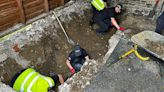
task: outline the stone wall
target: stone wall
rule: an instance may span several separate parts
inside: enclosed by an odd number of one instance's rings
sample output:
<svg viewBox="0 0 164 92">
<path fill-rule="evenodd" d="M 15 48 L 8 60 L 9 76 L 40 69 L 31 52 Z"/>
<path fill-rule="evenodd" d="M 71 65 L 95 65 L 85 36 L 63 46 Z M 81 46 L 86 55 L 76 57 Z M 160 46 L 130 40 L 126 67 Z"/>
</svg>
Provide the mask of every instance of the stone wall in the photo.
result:
<svg viewBox="0 0 164 92">
<path fill-rule="evenodd" d="M 146 17 L 149 16 L 150 11 L 152 11 L 154 6 L 155 6 L 155 4 L 156 0 L 113 0 L 111 1 L 115 4 L 118 3 L 122 3 L 125 7 L 127 12 L 135 14 L 135 15 L 144 16 Z M 159 1 L 158 5 L 156 9 L 156 13 L 155 16 L 149 18 L 155 18 L 160 15 L 160 14 L 164 9 L 164 7 L 162 10 L 161 7 L 162 9 L 162 4 L 164 1 L 164 0 L 159 0 Z"/>
</svg>

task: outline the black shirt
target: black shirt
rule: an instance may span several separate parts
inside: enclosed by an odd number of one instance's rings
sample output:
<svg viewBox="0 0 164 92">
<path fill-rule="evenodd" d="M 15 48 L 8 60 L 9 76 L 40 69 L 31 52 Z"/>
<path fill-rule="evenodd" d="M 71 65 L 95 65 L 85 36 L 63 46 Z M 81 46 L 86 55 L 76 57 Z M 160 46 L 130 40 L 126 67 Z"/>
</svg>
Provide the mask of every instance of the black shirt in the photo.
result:
<svg viewBox="0 0 164 92">
<path fill-rule="evenodd" d="M 104 19 L 111 19 L 109 18 L 115 17 L 116 13 L 115 12 L 115 7 L 110 7 L 112 8 L 105 8 L 101 13 L 101 18 Z"/>
<path fill-rule="evenodd" d="M 82 50 L 82 55 L 78 57 L 76 55 L 75 57 L 75 52 L 73 51 L 70 53 L 68 59 L 72 65 L 74 62 L 74 64 L 77 63 L 81 63 L 82 60 L 85 60 L 85 58 L 87 55 L 86 51 L 83 49 Z"/>
<path fill-rule="evenodd" d="M 93 19 L 95 21 L 100 21 L 104 20 L 109 19 L 116 16 L 115 7 L 110 7 L 112 8 L 106 8 L 100 12 L 96 14 L 94 14 Z"/>
</svg>

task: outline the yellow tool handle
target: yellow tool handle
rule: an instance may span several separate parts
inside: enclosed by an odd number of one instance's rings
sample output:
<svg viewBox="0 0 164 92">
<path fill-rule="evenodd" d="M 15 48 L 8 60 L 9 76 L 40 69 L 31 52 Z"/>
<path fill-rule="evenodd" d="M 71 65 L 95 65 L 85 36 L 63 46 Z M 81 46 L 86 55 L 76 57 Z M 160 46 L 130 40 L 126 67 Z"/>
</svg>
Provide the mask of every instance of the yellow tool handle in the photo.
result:
<svg viewBox="0 0 164 92">
<path fill-rule="evenodd" d="M 134 51 L 134 52 L 136 56 L 140 59 L 144 61 L 149 60 L 149 57 L 143 57 L 139 54 L 137 50 Z"/>
<path fill-rule="evenodd" d="M 125 53 L 120 57 L 119 58 L 119 59 L 123 58 L 127 56 L 135 51 L 134 47 L 133 49 L 132 49 Z"/>
<path fill-rule="evenodd" d="M 138 53 L 137 48 L 139 46 L 135 45 L 134 47 L 135 51 L 134 52 L 136 56 L 140 59 L 144 61 L 149 60 L 149 57 L 143 57 Z"/>
</svg>

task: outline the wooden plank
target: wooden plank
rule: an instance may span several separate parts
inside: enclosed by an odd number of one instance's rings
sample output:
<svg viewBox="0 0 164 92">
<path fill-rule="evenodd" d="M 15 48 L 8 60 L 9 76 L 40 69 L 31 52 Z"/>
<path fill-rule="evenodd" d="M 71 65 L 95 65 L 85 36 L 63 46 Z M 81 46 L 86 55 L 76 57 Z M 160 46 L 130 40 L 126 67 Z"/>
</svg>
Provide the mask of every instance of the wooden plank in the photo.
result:
<svg viewBox="0 0 164 92">
<path fill-rule="evenodd" d="M 49 11 L 49 7 L 48 0 L 44 0 L 45 10 L 48 14 Z"/>
<path fill-rule="evenodd" d="M 17 2 L 14 0 L 0 0 L 0 4 L 1 4 L 14 1 Z"/>
<path fill-rule="evenodd" d="M 16 0 L 18 4 L 18 6 L 20 10 L 20 18 L 22 23 L 25 23 L 26 19 L 25 18 L 24 9 L 22 4 L 22 0 Z"/>
<path fill-rule="evenodd" d="M 57 2 L 53 0 L 50 0 L 49 3 L 49 8 L 52 9 L 53 9 L 59 6 L 60 4 L 60 2 Z"/>
<path fill-rule="evenodd" d="M 6 9 L 2 11 L 0 11 L 0 19 L 2 19 L 9 16 L 13 14 L 15 14 L 15 12 L 19 12 L 19 9 L 17 8 L 9 8 L 7 9 Z"/>
<path fill-rule="evenodd" d="M 43 4 L 45 2 L 42 0 L 36 0 L 34 1 L 33 1 L 27 4 L 24 4 L 24 8 L 27 9 L 28 9 L 32 7 L 34 7 L 40 4 Z"/>
<path fill-rule="evenodd" d="M 22 0 L 23 4 L 27 4 L 38 0 L 23 0 L 23 2 Z"/>
<path fill-rule="evenodd" d="M 12 2 L 5 2 L 1 4 L 0 3 L 0 7 L 2 7 L 8 5 L 10 5 L 16 2 L 14 1 L 10 1 Z"/>
<path fill-rule="evenodd" d="M 16 20 L 20 19 L 20 17 L 19 13 L 15 13 L 15 14 L 10 15 L 3 18 L 0 18 L 0 25 L 2 25 L 12 21 L 16 19 L 18 19 Z"/>
<path fill-rule="evenodd" d="M 31 19 L 37 16 L 45 11 L 43 8 L 42 10 L 40 10 L 31 14 L 26 16 L 27 19 Z"/>
<path fill-rule="evenodd" d="M 17 3 L 15 2 L 9 4 L 3 5 L 0 4 L 0 12 L 4 10 L 5 9 L 9 8 L 13 8 L 17 7 Z"/>
<path fill-rule="evenodd" d="M 33 7 L 29 9 L 26 9 L 25 12 L 26 16 L 33 13 L 38 11 L 42 9 L 44 9 L 44 4 L 40 4 L 40 5 Z"/>
<path fill-rule="evenodd" d="M 18 22 L 19 24 L 19 20 L 17 19 L 13 20 L 12 21 L 0 26 L 0 32 L 5 30 L 8 29 L 8 28 L 13 26 L 17 24 Z"/>
<path fill-rule="evenodd" d="M 65 4 L 64 1 L 65 0 L 61 0 L 61 3 L 59 4 L 64 5 Z"/>
</svg>

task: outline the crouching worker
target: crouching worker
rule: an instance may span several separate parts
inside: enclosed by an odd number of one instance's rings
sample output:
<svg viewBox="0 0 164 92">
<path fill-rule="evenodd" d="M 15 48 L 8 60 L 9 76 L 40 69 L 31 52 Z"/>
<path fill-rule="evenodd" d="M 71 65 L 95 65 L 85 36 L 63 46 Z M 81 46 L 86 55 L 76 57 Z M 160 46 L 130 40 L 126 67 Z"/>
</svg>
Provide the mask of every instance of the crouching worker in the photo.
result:
<svg viewBox="0 0 164 92">
<path fill-rule="evenodd" d="M 93 15 L 93 21 L 99 25 L 101 27 L 95 31 L 99 34 L 103 34 L 107 32 L 110 27 L 111 29 L 114 25 L 118 30 L 123 31 L 126 29 L 124 28 L 119 26 L 115 18 L 116 16 L 117 15 L 121 13 L 122 11 L 123 6 L 120 4 L 119 4 L 114 7 L 109 8 L 105 8 L 104 10 L 97 14 Z"/>
<path fill-rule="evenodd" d="M 48 90 L 49 90 L 56 85 L 55 84 L 55 83 L 60 82 L 60 84 L 63 84 L 64 83 L 64 79 L 63 79 L 62 75 L 58 75 L 54 74 L 54 75 L 50 77 L 44 76 L 37 72 L 33 69 L 31 68 L 27 68 L 29 69 L 26 69 L 22 71 L 16 75 L 14 77 L 10 86 L 14 88 L 16 91 L 21 92 L 48 92 Z"/>
<path fill-rule="evenodd" d="M 74 49 L 69 55 L 68 60 L 67 58 L 66 63 L 69 68 L 71 73 L 74 74 L 76 72 L 80 71 L 81 68 L 85 61 L 85 60 L 89 60 L 89 57 L 85 50 L 78 45 L 77 44 L 74 48 Z"/>
</svg>

